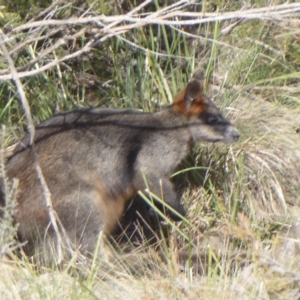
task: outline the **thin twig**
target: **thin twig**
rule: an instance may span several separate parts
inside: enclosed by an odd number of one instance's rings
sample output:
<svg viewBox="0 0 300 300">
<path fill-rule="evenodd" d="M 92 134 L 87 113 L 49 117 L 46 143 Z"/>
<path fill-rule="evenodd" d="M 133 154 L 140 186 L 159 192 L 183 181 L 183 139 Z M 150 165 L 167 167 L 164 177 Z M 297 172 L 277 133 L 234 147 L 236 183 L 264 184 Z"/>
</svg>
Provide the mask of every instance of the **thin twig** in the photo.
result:
<svg viewBox="0 0 300 300">
<path fill-rule="evenodd" d="M 280 16 L 288 13 L 289 22 L 292 21 L 293 13 L 297 13 L 300 9 L 300 4 L 296 3 L 290 3 L 254 9 L 243 9 L 239 11 L 219 13 L 186 12 L 179 10 L 187 5 L 187 1 L 183 0 L 167 7 L 161 9 L 153 13 L 145 14 L 144 13 L 138 14 L 141 9 L 148 4 L 150 0 L 146 0 L 142 4 L 125 15 L 113 16 L 91 16 L 75 18 L 71 18 L 67 20 L 54 20 L 52 19 L 35 22 L 30 22 L 14 29 L 12 32 L 38 27 L 38 32 L 42 32 L 48 26 L 57 26 L 59 31 L 63 34 L 66 29 L 65 25 L 70 24 L 74 30 L 79 25 L 90 23 L 90 28 L 86 27 L 79 30 L 71 36 L 65 36 L 57 41 L 54 45 L 40 52 L 38 56 L 29 62 L 24 66 L 17 69 L 19 78 L 36 75 L 49 69 L 63 62 L 81 55 L 105 40 L 114 36 L 128 43 L 133 47 L 139 47 L 131 41 L 122 37 L 122 34 L 135 28 L 150 24 L 164 24 L 170 26 L 179 31 L 183 27 L 177 25 L 191 25 L 230 19 L 236 20 L 237 22 L 221 31 L 222 34 L 227 34 L 243 20 L 256 18 L 267 19 L 278 19 Z M 67 40 L 74 39 L 86 32 L 92 35 L 82 49 L 61 58 L 55 59 L 44 65 L 41 59 L 50 54 L 54 50 L 67 43 Z M 7 68 L 6 70 L 0 70 L 0 80 L 7 80 L 12 79 L 12 75 Z M 29 70 L 37 63 L 38 61 L 42 66 L 33 70 Z M 25 42 L 17 48 L 24 47 L 29 43 Z M 191 36 L 188 32 L 182 31 L 186 36 Z M 180 17 L 188 17 L 188 20 L 181 20 Z M 5 40 L 11 40 L 15 37 L 9 37 Z M 144 49 L 148 54 L 152 50 Z M 156 53 L 155 55 L 162 56 L 165 54 Z M 10 55 L 16 51 L 12 50 Z M 49 37 L 50 33 L 44 37 Z"/>
<path fill-rule="evenodd" d="M 60 2 L 64 2 L 61 0 L 57 0 L 55 1 L 42 11 L 32 18 L 29 22 L 33 22 L 32 21 L 39 18 L 49 12 L 51 12 L 51 16 L 52 15 L 55 13 L 55 9 L 53 12 L 52 8 L 55 8 Z M 67 7 L 71 5 L 71 3 L 67 3 L 64 7 Z M 63 8 L 58 8 L 61 9 Z"/>
<path fill-rule="evenodd" d="M 7 61 L 9 68 L 11 72 L 13 81 L 14 81 L 17 88 L 22 105 L 26 116 L 28 129 L 30 136 L 30 141 L 31 147 L 35 168 L 43 190 L 43 192 L 48 210 L 50 220 L 54 230 L 57 242 L 56 246 L 57 250 L 57 264 L 61 263 L 63 259 L 62 246 L 62 239 L 57 225 L 55 212 L 52 205 L 51 194 L 38 162 L 38 157 L 34 149 L 34 137 L 35 131 L 32 119 L 28 102 L 25 95 L 22 83 L 11 58 L 4 42 L 5 36 L 0 28 L 0 36 L 1 38 L 0 43 L 1 49 Z"/>
<path fill-rule="evenodd" d="M 26 23 L 15 28 L 13 32 L 23 31 L 23 30 L 38 27 L 66 25 L 91 24 L 96 22 L 100 22 L 106 24 L 117 22 L 125 22 L 132 23 L 133 27 L 138 27 L 150 24 L 173 25 L 193 25 L 211 22 L 222 21 L 232 19 L 277 19 L 281 16 L 286 15 L 291 19 L 292 13 L 297 14 L 300 10 L 300 3 L 288 3 L 284 4 L 260 8 L 250 9 L 239 11 L 220 13 L 187 12 L 179 10 L 169 12 L 160 16 L 160 10 L 155 13 L 158 17 L 151 18 L 150 17 L 143 18 L 139 15 L 132 16 L 128 14 L 124 15 L 110 16 L 100 15 L 102 16 L 90 16 L 82 18 L 71 18 L 64 20 L 56 20 L 52 19 Z M 188 17 L 188 20 L 172 20 L 175 18 Z"/>
<path fill-rule="evenodd" d="M 44 39 L 50 38 L 57 33 L 59 33 L 63 30 L 60 28 L 56 28 L 43 35 L 39 35 L 38 36 L 39 32 L 33 32 L 31 35 L 27 36 L 25 40 L 15 45 L 13 49 L 10 52 L 9 50 L 9 55 L 11 56 L 16 53 L 29 44 L 33 44 L 41 40 L 46 40 Z M 9 70 L 0 70 L 0 74 L 4 74 Z M 2 58 L 0 60 L 1 61 L 4 59 Z M 16 70 L 19 71 L 19 69 Z"/>
<path fill-rule="evenodd" d="M 20 98 L 23 108 L 24 109 L 27 122 L 28 129 L 30 136 L 30 141 L 31 145 L 33 143 L 33 139 L 35 132 L 35 130 L 33 122 L 30 111 L 30 108 L 23 89 L 22 84 L 19 77 L 14 65 L 14 63 L 7 49 L 5 44 L 5 40 L 6 38 L 1 29 L 0 30 L 0 46 L 4 56 L 6 58 L 11 74 L 10 78 L 8 79 L 12 79 L 15 82 Z"/>
<path fill-rule="evenodd" d="M 63 62 L 81 55 L 82 54 L 86 52 L 90 51 L 91 47 L 90 47 L 93 40 L 88 43 L 81 49 L 71 54 L 65 56 L 59 59 L 56 59 L 45 65 L 37 69 L 30 71 L 16 73 L 18 74 L 16 76 L 19 78 L 31 76 L 41 73 Z M 2 75 L 0 76 L 0 80 L 8 80 L 13 78 L 11 73 L 6 75 Z"/>
</svg>

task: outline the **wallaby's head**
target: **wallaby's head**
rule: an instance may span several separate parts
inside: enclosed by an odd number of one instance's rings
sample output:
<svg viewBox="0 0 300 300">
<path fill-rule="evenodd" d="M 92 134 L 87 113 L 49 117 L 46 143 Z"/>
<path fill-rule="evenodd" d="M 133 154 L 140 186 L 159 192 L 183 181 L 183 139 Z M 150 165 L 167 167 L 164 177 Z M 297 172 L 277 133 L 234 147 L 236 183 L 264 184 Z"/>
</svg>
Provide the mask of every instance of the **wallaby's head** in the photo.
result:
<svg viewBox="0 0 300 300">
<path fill-rule="evenodd" d="M 232 143 L 238 140 L 240 136 L 238 131 L 222 114 L 215 104 L 207 97 L 203 93 L 204 72 L 201 70 L 197 70 L 193 75 L 192 79 L 189 82 L 185 89 L 180 92 L 174 102 L 174 110 L 185 115 L 189 121 L 188 126 L 194 141 L 221 142 L 228 144 Z"/>
</svg>

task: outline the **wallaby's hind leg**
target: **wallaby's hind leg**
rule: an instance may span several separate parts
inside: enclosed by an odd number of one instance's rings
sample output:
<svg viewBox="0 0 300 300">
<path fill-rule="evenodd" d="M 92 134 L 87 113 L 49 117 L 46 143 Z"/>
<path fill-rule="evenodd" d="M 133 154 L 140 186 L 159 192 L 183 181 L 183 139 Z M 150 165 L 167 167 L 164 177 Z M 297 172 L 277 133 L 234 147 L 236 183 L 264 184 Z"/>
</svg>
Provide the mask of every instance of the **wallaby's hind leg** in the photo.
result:
<svg viewBox="0 0 300 300">
<path fill-rule="evenodd" d="M 67 196 L 64 195 L 64 201 L 58 198 L 53 203 L 53 207 L 57 214 L 59 221 L 63 228 L 59 225 L 62 238 L 62 245 L 64 249 L 71 246 L 72 250 L 78 250 L 86 255 L 93 255 L 101 232 L 104 234 L 109 234 L 111 229 L 116 225 L 117 219 L 123 210 L 122 204 L 118 205 L 117 201 L 113 201 L 116 206 L 121 206 L 118 213 L 117 208 L 108 205 L 102 195 L 92 186 L 88 184 L 80 183 L 78 189 L 75 188 L 73 192 Z M 37 234 L 37 228 L 34 221 L 31 224 L 31 229 L 27 228 L 26 232 L 21 236 L 21 240 L 26 241 L 30 241 L 30 245 L 26 246 L 28 253 L 33 252 L 30 250 L 35 248 L 38 252 L 43 253 L 47 256 L 55 253 L 56 249 L 56 234 L 52 228 L 50 218 L 46 223 L 47 225 L 44 232 L 40 232 L 39 237 Z M 63 251 L 67 254 L 69 250 Z M 66 239 L 69 239 L 70 245 Z"/>
<path fill-rule="evenodd" d="M 80 201 L 73 204 L 78 206 L 73 208 L 74 215 L 73 216 L 73 221 L 67 223 L 68 229 L 68 234 L 77 240 L 77 247 L 80 246 L 80 252 L 93 254 L 94 251 L 101 232 L 108 236 L 117 224 L 118 220 L 123 212 L 124 206 L 122 197 L 113 199 L 114 198 L 107 198 L 106 194 L 102 190 L 100 191 L 92 186 L 90 186 L 80 193 Z M 72 228 L 70 226 L 72 223 L 77 225 Z M 73 213 L 69 212 L 69 217 Z"/>
<path fill-rule="evenodd" d="M 93 255 L 101 231 L 105 232 L 105 210 L 101 207 L 105 205 L 100 201 L 102 200 L 92 186 L 86 185 L 88 186 L 81 185 L 80 190 L 73 193 L 64 201 L 59 202 L 59 207 L 54 207 L 56 210 L 60 221 L 64 228 L 65 232 L 70 240 L 75 250 L 78 249 L 86 255 Z M 51 236 L 55 233 L 49 232 L 51 240 L 54 240 Z"/>
</svg>

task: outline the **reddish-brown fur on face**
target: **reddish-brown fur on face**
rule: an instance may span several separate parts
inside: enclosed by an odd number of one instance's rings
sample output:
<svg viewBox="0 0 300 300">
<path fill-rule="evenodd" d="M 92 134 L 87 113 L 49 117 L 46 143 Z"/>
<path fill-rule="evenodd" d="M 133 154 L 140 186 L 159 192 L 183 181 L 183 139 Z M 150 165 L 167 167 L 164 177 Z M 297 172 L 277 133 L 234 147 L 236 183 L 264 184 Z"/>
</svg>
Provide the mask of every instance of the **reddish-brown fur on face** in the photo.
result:
<svg viewBox="0 0 300 300">
<path fill-rule="evenodd" d="M 173 106 L 175 111 L 183 114 L 189 117 L 193 115 L 197 115 L 206 110 L 207 105 L 204 100 L 201 94 L 200 94 L 195 98 L 193 102 L 189 103 L 185 100 L 186 90 L 187 89 L 183 89 L 176 98 L 175 101 L 174 106 Z"/>
</svg>

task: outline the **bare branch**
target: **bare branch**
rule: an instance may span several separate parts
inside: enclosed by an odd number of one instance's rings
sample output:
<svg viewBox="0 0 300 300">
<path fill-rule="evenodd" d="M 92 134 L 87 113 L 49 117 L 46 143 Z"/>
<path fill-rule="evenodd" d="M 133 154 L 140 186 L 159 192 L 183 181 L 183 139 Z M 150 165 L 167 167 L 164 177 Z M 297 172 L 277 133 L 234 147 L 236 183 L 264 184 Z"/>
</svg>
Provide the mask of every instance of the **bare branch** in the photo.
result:
<svg viewBox="0 0 300 300">
<path fill-rule="evenodd" d="M 300 11 L 300 3 L 288 3 L 284 4 L 265 7 L 232 12 L 218 13 L 186 12 L 178 10 L 169 12 L 164 9 L 158 11 L 143 18 L 139 15 L 131 15 L 131 14 L 112 16 L 106 16 L 104 15 L 92 17 L 92 16 L 76 18 L 71 18 L 64 20 L 54 20 L 54 19 L 31 22 L 21 25 L 14 29 L 13 32 L 21 31 L 27 29 L 39 27 L 67 25 L 90 24 L 97 22 L 100 22 L 104 24 L 118 23 L 123 22 L 133 23 L 134 27 L 138 27 L 150 24 L 173 25 L 192 25 L 234 19 L 262 19 L 266 20 L 277 19 L 284 15 L 288 15 L 290 17 Z M 172 20 L 175 18 L 184 17 L 188 17 L 188 20 Z M 102 29 L 105 33 L 105 29 L 111 29 L 111 25 L 108 25 Z M 164 12 L 168 12 L 165 15 Z"/>
<path fill-rule="evenodd" d="M 63 38 L 58 39 L 53 45 L 43 50 L 24 66 L 17 69 L 18 73 L 14 75 L 19 78 L 32 76 L 48 70 L 63 62 L 79 56 L 89 51 L 98 44 L 114 36 L 136 48 L 140 47 L 133 42 L 122 36 L 124 33 L 136 28 L 151 24 L 162 24 L 167 25 L 187 36 L 193 36 L 181 28 L 185 25 L 192 25 L 210 22 L 229 20 L 234 20 L 234 23 L 221 30 L 221 34 L 229 34 L 237 25 L 250 19 L 283 20 L 284 16 L 288 22 L 300 22 L 298 16 L 300 9 L 300 3 L 286 3 L 284 4 L 252 9 L 247 9 L 243 8 L 239 11 L 220 13 L 187 12 L 180 10 L 187 5 L 190 1 L 182 0 L 159 10 L 153 13 L 138 13 L 141 9 L 152 1 L 147 0 L 125 15 L 111 16 L 87 16 L 86 11 L 80 18 L 70 18 L 66 20 L 58 20 L 50 19 L 34 22 L 29 22 L 14 29 L 5 40 L 12 41 L 16 39 L 16 36 L 10 36 L 25 30 L 31 29 L 26 40 L 10 51 L 10 55 L 15 53 L 26 47 L 29 42 L 34 42 L 43 38 L 47 39 L 56 33 L 60 33 Z M 57 59 L 52 56 L 53 51 L 63 46 L 68 44 L 70 40 L 74 41 L 78 38 L 83 36 L 85 37 L 85 45 L 79 50 Z M 6 80 L 13 79 L 13 76 L 9 69 L 0 71 L 0 80 Z M 49 26 L 53 27 L 46 36 L 43 32 Z M 156 56 L 165 56 L 166 54 L 154 52 Z M 150 54 L 153 51 L 146 49 L 141 49 Z M 71 29 L 73 35 L 68 35 Z M 205 40 L 210 40 L 206 36 Z M 39 66 L 35 65 L 38 61 Z M 34 66 L 35 70 L 31 70 Z"/>
<path fill-rule="evenodd" d="M 22 84 L 20 80 L 17 72 L 15 68 L 14 63 L 12 59 L 9 54 L 5 44 L 5 36 L 0 28 L 0 46 L 4 56 L 6 58 L 11 74 L 10 78 L 8 79 L 13 79 L 17 87 L 21 102 L 24 109 L 27 122 L 28 130 L 30 134 L 30 142 L 32 145 L 35 131 L 33 122 L 30 111 L 30 108 L 23 89 Z"/>
<path fill-rule="evenodd" d="M 0 28 L 0 38 L 1 36 L 0 45 L 3 53 L 6 59 L 11 72 L 13 81 L 15 82 L 23 108 L 24 108 L 28 126 L 28 130 L 30 135 L 30 141 L 33 158 L 36 171 L 42 187 L 46 203 L 48 209 L 49 217 L 55 233 L 57 241 L 56 248 L 57 246 L 57 264 L 61 263 L 63 259 L 62 248 L 62 239 L 58 227 L 56 220 L 56 215 L 52 205 L 51 194 L 44 177 L 41 169 L 38 162 L 38 157 L 34 149 L 34 136 L 35 132 L 29 105 L 24 92 L 23 86 L 21 82 L 13 62 L 9 55 L 8 51 L 4 42 L 5 36 Z"/>
<path fill-rule="evenodd" d="M 20 50 L 25 47 L 29 44 L 32 44 L 41 40 L 43 40 L 47 38 L 49 38 L 57 33 L 61 32 L 61 28 L 55 28 L 55 29 L 50 31 L 46 34 L 37 36 L 37 34 L 40 32 L 34 32 L 26 38 L 26 40 L 17 44 L 10 52 L 9 50 L 9 55 L 11 56 L 16 53 Z M 4 74 L 9 71 L 7 70 L 0 70 L 0 74 Z M 3 58 L 1 58 L 0 61 L 3 61 Z M 19 69 L 16 70 L 19 71 Z"/>
<path fill-rule="evenodd" d="M 67 55 L 59 59 L 56 59 L 45 65 L 37 69 L 30 71 L 28 71 L 17 73 L 17 77 L 19 78 L 26 77 L 38 74 L 47 70 L 55 66 L 60 63 L 76 57 L 79 56 L 84 53 L 90 51 L 90 46 L 92 42 L 91 40 L 90 42 L 86 44 L 83 48 L 69 55 Z M 2 75 L 0 76 L 0 80 L 4 80 L 13 79 L 12 74 L 8 74 L 6 75 Z"/>
</svg>

